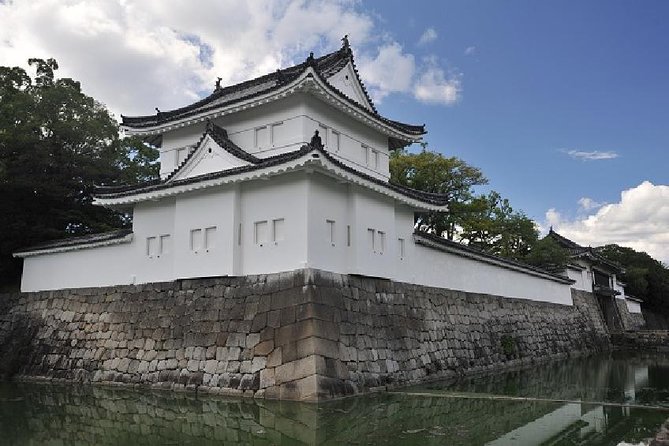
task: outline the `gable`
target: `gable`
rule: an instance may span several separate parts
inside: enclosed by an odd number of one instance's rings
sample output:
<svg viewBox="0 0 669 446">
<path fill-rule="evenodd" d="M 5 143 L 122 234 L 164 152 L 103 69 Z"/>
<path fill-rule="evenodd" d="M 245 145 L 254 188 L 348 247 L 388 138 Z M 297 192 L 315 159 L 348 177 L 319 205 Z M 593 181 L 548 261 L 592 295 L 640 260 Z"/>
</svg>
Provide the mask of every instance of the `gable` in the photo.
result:
<svg viewBox="0 0 669 446">
<path fill-rule="evenodd" d="M 186 162 L 169 181 L 174 181 L 194 177 L 205 174 L 222 171 L 252 164 L 248 161 L 239 158 L 223 148 L 213 139 L 211 135 L 207 134 Z"/>
<path fill-rule="evenodd" d="M 361 105 L 370 111 L 374 111 L 367 99 L 362 86 L 350 60 L 343 68 L 334 74 L 327 78 L 327 82 L 347 96 L 350 99 Z"/>
</svg>

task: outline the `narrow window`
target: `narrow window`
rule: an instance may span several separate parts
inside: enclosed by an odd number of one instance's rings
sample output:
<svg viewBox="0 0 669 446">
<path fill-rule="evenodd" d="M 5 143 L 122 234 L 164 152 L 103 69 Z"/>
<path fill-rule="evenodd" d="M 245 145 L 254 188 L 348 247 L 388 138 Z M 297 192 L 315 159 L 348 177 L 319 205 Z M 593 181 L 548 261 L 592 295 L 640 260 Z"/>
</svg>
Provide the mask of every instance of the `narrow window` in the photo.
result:
<svg viewBox="0 0 669 446">
<path fill-rule="evenodd" d="M 202 249 L 203 243 L 203 233 L 202 229 L 192 229 L 190 232 L 190 248 L 192 252 L 197 252 Z"/>
<path fill-rule="evenodd" d="M 331 150 L 334 151 L 339 151 L 340 149 L 340 134 L 332 129 L 331 147 L 332 146 Z"/>
<path fill-rule="evenodd" d="M 272 222 L 272 239 L 276 244 L 276 242 L 284 240 L 285 236 L 284 231 L 285 233 L 284 224 L 284 218 L 274 219 Z"/>
<path fill-rule="evenodd" d="M 362 154 L 365 166 L 369 165 L 369 146 L 368 148 L 365 144 L 361 145 L 362 149 Z"/>
<path fill-rule="evenodd" d="M 400 258 L 404 258 L 405 254 L 405 240 L 402 238 L 398 238 L 398 248 L 399 256 Z"/>
<path fill-rule="evenodd" d="M 146 255 L 150 258 L 151 258 L 158 254 L 158 241 L 157 237 L 147 237 L 146 242 Z"/>
<path fill-rule="evenodd" d="M 165 254 L 169 253 L 170 249 L 170 235 L 168 234 L 164 234 L 159 236 L 159 254 Z"/>
<path fill-rule="evenodd" d="M 335 221 L 333 220 L 328 220 L 330 219 L 326 220 L 327 230 L 329 241 L 332 246 L 335 246 Z"/>
<path fill-rule="evenodd" d="M 347 225 L 347 246 L 350 247 L 351 245 L 351 226 L 349 225 Z"/>
<path fill-rule="evenodd" d="M 258 221 L 254 223 L 254 243 L 261 246 L 268 241 L 268 221 Z"/>
<path fill-rule="evenodd" d="M 267 126 L 263 126 L 255 129 L 254 147 L 259 148 L 267 148 L 269 144 L 269 132 Z"/>
<path fill-rule="evenodd" d="M 373 149 L 371 150 L 372 154 L 372 158 L 371 160 L 372 166 L 374 169 L 378 169 L 379 161 L 379 152 L 376 150 Z"/>
<path fill-rule="evenodd" d="M 280 141 L 280 137 L 281 131 L 279 127 L 283 125 L 283 121 L 276 123 L 272 124 L 270 130 L 270 142 L 273 146 L 277 145 Z"/>
<path fill-rule="evenodd" d="M 324 146 L 328 147 L 329 149 L 328 142 L 328 127 L 322 124 L 319 124 L 319 135 Z"/>
<path fill-rule="evenodd" d="M 377 247 L 379 254 L 383 254 L 385 250 L 385 232 L 379 231 L 377 231 L 378 239 Z"/>
<path fill-rule="evenodd" d="M 217 229 L 218 228 L 215 226 L 204 228 L 204 247 L 206 251 L 208 251 L 216 246 L 216 235 Z"/>
<path fill-rule="evenodd" d="M 371 251 L 375 252 L 375 230 L 371 228 L 368 228 L 367 233 L 368 231 L 368 243 Z"/>
<path fill-rule="evenodd" d="M 238 232 L 237 237 L 238 245 L 241 246 L 242 242 L 242 225 L 243 224 L 239 223 L 238 228 Z"/>
</svg>

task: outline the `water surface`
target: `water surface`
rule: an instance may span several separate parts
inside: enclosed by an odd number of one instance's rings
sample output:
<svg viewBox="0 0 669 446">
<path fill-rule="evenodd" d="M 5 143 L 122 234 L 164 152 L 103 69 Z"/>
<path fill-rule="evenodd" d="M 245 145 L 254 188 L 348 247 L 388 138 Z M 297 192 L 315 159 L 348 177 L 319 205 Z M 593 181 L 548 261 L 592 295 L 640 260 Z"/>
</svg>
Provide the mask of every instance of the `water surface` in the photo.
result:
<svg viewBox="0 0 669 446">
<path fill-rule="evenodd" d="M 434 383 L 389 393 L 352 398 L 317 405 L 290 402 L 262 401 L 160 391 L 134 390 L 94 386 L 0 383 L 0 445 L 113 445 L 122 444 L 145 445 L 334 445 L 339 444 L 376 445 L 615 445 L 625 442 L 635 444 L 652 437 L 669 415 L 669 356 L 653 355 L 641 356 L 615 355 L 567 360 L 529 369 L 469 379 L 456 383 Z M 508 399 L 504 397 L 523 397 L 527 400 Z"/>
</svg>

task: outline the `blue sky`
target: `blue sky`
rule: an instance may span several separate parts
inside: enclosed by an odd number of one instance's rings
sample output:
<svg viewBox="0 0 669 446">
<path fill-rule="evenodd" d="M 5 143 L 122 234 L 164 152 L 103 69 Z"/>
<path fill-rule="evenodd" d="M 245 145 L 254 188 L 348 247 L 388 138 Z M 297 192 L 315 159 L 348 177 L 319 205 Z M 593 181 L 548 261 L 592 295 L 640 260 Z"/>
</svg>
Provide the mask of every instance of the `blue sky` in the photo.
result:
<svg viewBox="0 0 669 446">
<path fill-rule="evenodd" d="M 339 48 L 342 35 L 349 34 L 359 69 L 382 114 L 406 122 L 427 124 L 429 149 L 459 157 L 480 168 L 490 180 L 489 188 L 499 191 L 517 210 L 523 210 L 545 230 L 551 224 L 564 235 L 586 245 L 617 243 L 643 250 L 669 263 L 669 49 L 669 2 L 657 0 L 464 1 L 334 0 L 199 0 L 197 8 L 188 0 L 17 0 L 0 3 L 0 63 L 26 66 L 28 57 L 56 57 L 60 66 L 59 75 L 80 79 L 84 91 L 107 105 L 114 114 L 146 114 L 187 105 L 211 91 L 218 76 L 225 86 L 303 61 L 310 51 L 320 54 Z"/>
<path fill-rule="evenodd" d="M 619 200 L 621 192 L 648 180 L 655 184 L 668 184 L 669 163 L 669 2 L 594 1 L 548 2 L 513 1 L 497 2 L 436 2 L 430 7 L 406 8 L 406 1 L 365 2 L 381 15 L 400 43 L 425 56 L 436 54 L 444 64 L 462 75 L 461 99 L 453 106 L 427 105 L 399 96 L 385 97 L 380 108 L 387 114 L 410 121 L 426 122 L 429 132 L 427 139 L 431 149 L 460 157 L 483 170 L 490 180 L 490 187 L 500 192 L 537 221 L 542 221 L 549 207 L 574 216 L 581 197 L 609 203 Z M 568 151 L 591 152 L 613 152 L 618 158 L 597 160 L 573 159 Z M 420 37 L 428 26 L 436 31 L 437 38 L 428 44 L 418 45 Z"/>
</svg>

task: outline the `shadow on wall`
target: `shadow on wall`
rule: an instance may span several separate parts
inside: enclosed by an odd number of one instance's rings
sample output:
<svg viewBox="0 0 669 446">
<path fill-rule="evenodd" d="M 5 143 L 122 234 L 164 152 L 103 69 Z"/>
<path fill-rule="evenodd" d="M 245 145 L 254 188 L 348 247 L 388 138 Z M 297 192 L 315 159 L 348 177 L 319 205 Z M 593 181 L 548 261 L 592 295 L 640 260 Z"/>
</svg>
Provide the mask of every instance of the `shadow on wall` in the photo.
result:
<svg viewBox="0 0 669 446">
<path fill-rule="evenodd" d="M 18 373 L 26 363 L 26 358 L 31 357 L 36 353 L 36 348 L 35 341 L 38 330 L 38 321 L 30 315 L 22 314 L 16 314 L 8 321 L 2 321 L 2 324 L 8 324 L 9 328 L 0 330 L 0 359 L 0 380 L 7 380 Z"/>
</svg>

